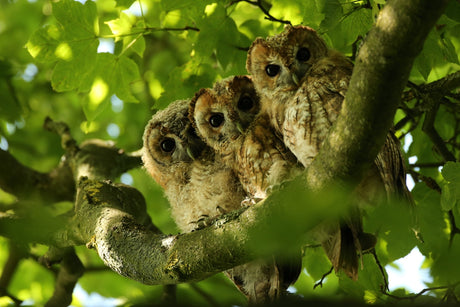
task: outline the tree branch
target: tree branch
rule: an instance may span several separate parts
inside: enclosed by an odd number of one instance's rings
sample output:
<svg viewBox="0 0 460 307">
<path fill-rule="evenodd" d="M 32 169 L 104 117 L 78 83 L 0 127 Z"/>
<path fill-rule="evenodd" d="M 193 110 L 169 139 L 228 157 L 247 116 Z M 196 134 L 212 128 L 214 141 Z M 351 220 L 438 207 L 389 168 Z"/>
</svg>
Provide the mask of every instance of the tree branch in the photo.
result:
<svg viewBox="0 0 460 307">
<path fill-rule="evenodd" d="M 259 7 L 260 10 L 267 16 L 264 18 L 270 21 L 278 22 L 283 24 L 287 24 L 291 25 L 291 22 L 287 20 L 285 20 L 279 19 L 271 15 L 267 9 L 264 6 L 261 0 L 253 0 L 255 1 L 249 0 L 234 0 L 229 3 L 228 6 L 230 6 L 240 2 L 245 2 L 255 6 Z"/>
<path fill-rule="evenodd" d="M 333 218 L 343 210 L 343 197 L 334 193 L 311 193 L 311 190 L 320 191 L 338 182 L 345 183 L 358 182 L 381 148 L 399 102 L 414 58 L 421 49 L 426 36 L 446 5 L 448 1 L 414 0 L 390 0 L 380 13 L 376 25 L 369 34 L 357 57 L 355 69 L 343 107 L 343 111 L 321 151 L 307 170 L 305 175 L 275 191 L 264 201 L 251 206 L 246 211 L 224 216 L 210 227 L 190 233 L 168 236 L 159 233 L 154 229 L 146 212 L 144 199 L 138 191 L 128 186 L 99 180 L 113 176 L 113 167 L 120 163 L 111 147 L 94 141 L 84 150 L 84 144 L 72 158 L 72 169 L 78 181 L 75 215 L 64 232 L 58 233 L 53 238 L 57 245 L 72 242 L 95 248 L 104 263 L 119 274 L 146 284 L 171 284 L 200 280 L 208 276 L 254 259 L 263 254 L 274 254 L 299 246 L 305 233 L 328 217 Z M 302 200 L 298 207 L 293 208 L 289 197 Z M 270 229 L 284 229 L 289 235 L 275 233 Z M 97 155 L 109 156 L 109 162 Z"/>
<path fill-rule="evenodd" d="M 0 277 L 0 296 L 7 296 L 11 298 L 18 307 L 22 302 L 22 301 L 8 293 L 7 289 L 12 279 L 14 274 L 16 271 L 21 260 L 26 256 L 26 252 L 21 248 L 17 246 L 10 242 L 9 247 L 9 253 L 8 258 L 3 267 L 1 276 Z"/>
<path fill-rule="evenodd" d="M 75 191 L 75 185 L 70 170 L 66 165 L 62 164 L 55 169 L 48 173 L 41 173 L 25 166 L 18 161 L 8 152 L 0 149 L 0 175 L 0 188 L 9 193 L 14 195 L 20 199 L 27 200 L 40 200 L 44 202 L 54 202 L 74 199 Z"/>
<path fill-rule="evenodd" d="M 60 251 L 60 265 L 58 274 L 56 280 L 56 285 L 52 296 L 45 305 L 45 307 L 65 306 L 69 306 L 72 301 L 72 296 L 74 288 L 79 278 L 83 275 L 84 271 L 83 265 L 78 257 L 75 253 L 74 248 L 68 248 Z"/>
<path fill-rule="evenodd" d="M 386 135 L 391 125 L 397 107 L 400 103 L 403 89 L 407 82 L 413 61 L 422 48 L 427 35 L 447 5 L 447 0 L 440 1 L 416 0 L 395 0 L 388 2 L 379 14 L 376 24 L 369 33 L 364 44 L 359 52 L 356 63 L 340 116 L 318 155 L 307 172 L 307 179 L 310 186 L 317 189 L 327 186 L 340 178 L 345 182 L 359 182 L 366 170 L 375 158 L 383 143 Z"/>
</svg>

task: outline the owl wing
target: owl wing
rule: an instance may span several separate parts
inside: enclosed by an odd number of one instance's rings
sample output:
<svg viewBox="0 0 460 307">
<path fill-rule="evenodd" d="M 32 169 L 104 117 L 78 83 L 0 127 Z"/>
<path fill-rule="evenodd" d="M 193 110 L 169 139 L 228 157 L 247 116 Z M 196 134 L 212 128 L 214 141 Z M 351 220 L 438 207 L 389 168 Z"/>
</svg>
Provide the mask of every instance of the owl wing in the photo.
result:
<svg viewBox="0 0 460 307">
<path fill-rule="evenodd" d="M 402 154 L 399 141 L 391 130 L 386 137 L 386 142 L 378 154 L 375 163 L 379 171 L 389 200 L 396 198 L 401 198 L 413 204 L 413 199 L 411 194 L 406 185 L 406 181 L 405 179 L 406 173 L 403 154 Z"/>
<path fill-rule="evenodd" d="M 276 134 L 274 130 L 270 125 L 270 120 L 265 114 L 261 114 L 254 121 L 248 129 L 248 130 L 238 156 L 238 169 L 241 182 L 246 188 L 249 193 L 258 198 L 265 198 L 267 188 L 280 184 L 286 180 L 293 178 L 302 169 L 295 156 L 286 147 L 283 142 Z"/>
</svg>

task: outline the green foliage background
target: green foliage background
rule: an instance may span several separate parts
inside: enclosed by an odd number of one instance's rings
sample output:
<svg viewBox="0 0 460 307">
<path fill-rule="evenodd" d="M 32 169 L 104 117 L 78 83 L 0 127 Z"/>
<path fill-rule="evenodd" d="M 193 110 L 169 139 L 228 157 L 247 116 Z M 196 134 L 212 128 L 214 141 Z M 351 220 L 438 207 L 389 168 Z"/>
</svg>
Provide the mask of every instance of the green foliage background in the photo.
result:
<svg viewBox="0 0 460 307">
<path fill-rule="evenodd" d="M 42 126 L 46 116 L 68 123 L 77 142 L 92 138 L 100 138 L 115 141 L 119 147 L 129 151 L 139 150 L 144 126 L 155 110 L 162 109 L 174 100 L 191 97 L 197 90 L 227 76 L 245 74 L 246 51 L 255 37 L 273 35 L 283 30 L 283 23 L 267 19 L 268 15 L 250 1 L 172 0 L 135 1 L 131 0 L 103 0 L 80 2 L 69 0 L 53 1 L 0 0 L 0 148 L 7 149 L 24 164 L 45 173 L 56 165 L 63 153 L 58 136 L 44 130 Z M 460 282 L 460 242 L 456 235 L 449 249 L 449 238 L 452 228 L 447 211 L 459 221 L 460 179 L 460 164 L 451 162 L 442 167 L 410 167 L 418 174 L 434 179 L 442 188 L 442 195 L 420 181 L 414 187 L 413 194 L 417 204 L 418 224 L 425 243 L 418 241 L 408 226 L 412 220 L 396 203 L 393 209 L 377 208 L 368 214 L 365 227 L 380 236 L 376 251 L 382 266 L 408 254 L 416 245 L 427 258 L 424 267 L 430 269 L 433 280 L 427 287 L 447 286 Z M 330 46 L 353 57 L 385 0 L 354 1 L 350 0 L 272 1 L 261 1 L 272 17 L 298 24 L 302 23 L 318 30 Z M 298 293 L 308 297 L 350 296 L 370 302 L 393 299 L 381 293 L 383 278 L 373 257 L 367 254 L 363 260 L 365 269 L 356 283 L 346 278 L 330 275 L 322 286 L 313 291 L 313 285 L 331 266 L 320 248 L 307 248 L 304 259 L 304 271 L 295 286 Z M 452 0 L 447 10 L 429 36 L 424 48 L 414 65 L 410 80 L 414 84 L 428 83 L 459 70 L 460 38 L 460 3 Z M 117 275 L 105 269 L 95 252 L 80 246 L 78 253 L 88 270 L 79 283 L 87 291 L 122 299 L 123 304 L 147 301 L 158 301 L 162 291 L 162 286 L 145 286 Z M 422 129 L 423 112 L 419 112 L 420 98 L 405 101 L 395 118 L 395 124 L 411 115 L 405 125 L 399 125 L 398 136 L 411 135 L 413 140 L 405 156 L 417 158 L 417 163 L 432 163 L 436 166 L 442 166 L 444 161 Z M 40 266 L 33 257 L 22 262 L 7 291 L 22 300 L 30 300 L 39 305 L 44 303 L 52 293 L 54 283 L 53 272 Z M 244 299 L 221 274 L 199 283 L 178 285 L 178 302 L 205 305 L 220 304 L 227 305 L 244 304 Z M 177 229 L 169 216 L 168 205 L 159 188 L 140 168 L 129 172 L 131 183 L 145 195 L 152 220 L 164 233 L 176 233 Z M 459 127 L 458 98 L 450 98 L 454 107 L 440 106 L 434 126 L 456 158 L 459 154 Z M 5 263 L 8 252 L 7 240 L 0 237 L 0 266 Z M 6 208 L 15 199 L 0 190 L 0 205 Z M 448 291 L 443 289 L 418 300 L 440 300 Z M 46 251 L 45 246 L 31 246 L 31 253 L 38 257 Z M 54 204 L 55 212 L 67 210 L 72 204 Z M 97 51 L 104 44 L 113 47 L 113 52 Z M 7 297 L 2 297 L 0 305 L 12 303 Z M 403 288 L 395 293 L 400 296 L 407 295 Z M 460 295 L 459 287 L 453 287 L 453 294 Z M 80 301 L 75 297 L 73 305 L 78 306 Z"/>
</svg>

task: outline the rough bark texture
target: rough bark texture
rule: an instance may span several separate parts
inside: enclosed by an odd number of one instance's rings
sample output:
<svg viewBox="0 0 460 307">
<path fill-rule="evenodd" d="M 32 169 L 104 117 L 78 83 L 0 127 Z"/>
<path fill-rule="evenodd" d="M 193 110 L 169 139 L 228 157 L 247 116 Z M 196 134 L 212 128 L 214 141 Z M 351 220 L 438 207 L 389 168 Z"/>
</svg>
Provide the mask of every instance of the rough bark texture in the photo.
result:
<svg viewBox="0 0 460 307">
<path fill-rule="evenodd" d="M 308 171 L 307 178 L 310 186 L 317 189 L 325 186 L 329 183 L 340 178 L 346 181 L 358 181 L 366 169 L 374 159 L 381 146 L 390 127 L 397 107 L 401 100 L 402 91 L 406 85 L 413 61 L 422 48 L 425 40 L 429 32 L 446 7 L 448 1 L 406 0 L 394 0 L 387 3 L 379 15 L 376 24 L 369 33 L 364 44 L 359 52 L 347 94 L 342 108 L 342 113 L 331 132 L 320 153 Z"/>
<path fill-rule="evenodd" d="M 66 227 L 48 237 L 44 243 L 62 247 L 86 244 L 90 248 L 95 248 L 105 264 L 118 273 L 146 284 L 171 284 L 202 279 L 212 274 L 254 259 L 258 254 L 271 253 L 291 247 L 299 242 L 305 233 L 332 212 L 339 213 L 341 208 L 333 198 L 319 208 L 314 206 L 318 198 L 309 191 L 319 191 L 336 183 L 358 182 L 366 169 L 374 159 L 383 143 L 392 120 L 415 57 L 421 49 L 428 33 L 447 4 L 448 0 L 394 0 L 387 3 L 359 53 L 353 75 L 343 108 L 343 114 L 338 120 L 320 153 L 306 172 L 305 177 L 288 184 L 274 193 L 265 201 L 252 206 L 245 211 L 224 217 L 209 227 L 191 233 L 169 236 L 159 233 L 152 224 L 146 212 L 145 202 L 141 194 L 131 187 L 100 180 L 113 178 L 136 164 L 136 159 L 111 146 L 98 142 L 83 144 L 78 148 L 69 136 L 68 130 L 56 127 L 63 140 L 63 146 L 67 151 L 67 165 L 77 182 L 77 194 L 74 216 L 64 218 L 68 220 Z M 265 237 L 260 235 L 281 224 L 290 234 L 290 238 L 270 236 L 266 250 L 252 251 L 253 243 Z M 11 182 L 11 176 L 0 169 L 0 185 L 21 196 L 21 190 Z M 298 209 L 286 210 L 286 198 L 294 198 L 302 201 Z M 31 179 L 26 181 L 26 186 L 33 186 L 35 173 L 21 165 L 17 165 L 18 169 L 32 175 Z M 0 151 L 1 156 L 17 164 L 10 155 Z M 0 234 L 8 236 L 12 231 L 2 227 Z M 310 204 L 306 210 L 305 202 Z"/>
</svg>

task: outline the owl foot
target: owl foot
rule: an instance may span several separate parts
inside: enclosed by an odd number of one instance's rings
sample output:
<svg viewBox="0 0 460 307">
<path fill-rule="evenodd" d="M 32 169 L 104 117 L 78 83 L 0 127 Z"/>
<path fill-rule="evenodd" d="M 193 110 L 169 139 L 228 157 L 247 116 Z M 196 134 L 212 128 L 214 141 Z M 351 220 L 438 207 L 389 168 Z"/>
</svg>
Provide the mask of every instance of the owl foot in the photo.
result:
<svg viewBox="0 0 460 307">
<path fill-rule="evenodd" d="M 190 223 L 195 224 L 195 227 L 192 231 L 200 230 L 209 226 L 213 224 L 214 220 L 214 218 L 210 217 L 207 215 L 203 215 L 196 221 L 194 221 Z"/>
<path fill-rule="evenodd" d="M 241 206 L 244 208 L 250 207 L 251 206 L 263 200 L 262 198 L 254 197 L 247 197 L 241 202 Z"/>
</svg>

